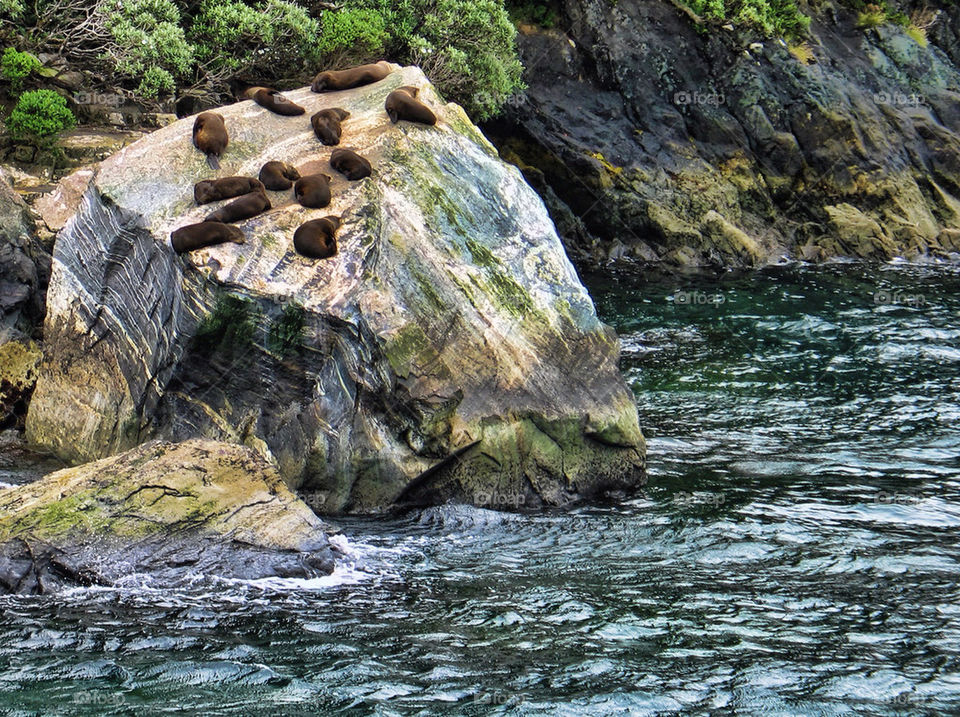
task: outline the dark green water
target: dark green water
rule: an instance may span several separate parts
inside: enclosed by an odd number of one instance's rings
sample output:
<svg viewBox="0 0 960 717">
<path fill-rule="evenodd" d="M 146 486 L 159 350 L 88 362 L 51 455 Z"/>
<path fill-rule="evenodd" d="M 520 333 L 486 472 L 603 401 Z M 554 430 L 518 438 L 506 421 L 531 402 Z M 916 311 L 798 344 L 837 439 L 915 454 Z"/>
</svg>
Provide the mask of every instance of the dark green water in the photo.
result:
<svg viewBox="0 0 960 717">
<path fill-rule="evenodd" d="M 815 269 L 787 267 L 723 281 L 692 279 L 659 283 L 628 277 L 588 280 L 601 314 L 623 335 L 625 372 L 634 389 L 649 442 L 650 487 L 627 503 L 530 517 L 459 507 L 437 508 L 388 521 L 343 522 L 356 561 L 354 567 L 318 583 L 223 584 L 173 591 L 132 584 L 122 589 L 77 591 L 56 597 L 0 598 L 0 711 L 11 714 L 68 713 L 316 714 L 345 710 L 357 714 L 651 714 L 706 713 L 721 715 L 960 714 L 960 272 L 950 268 L 846 265 Z"/>
</svg>

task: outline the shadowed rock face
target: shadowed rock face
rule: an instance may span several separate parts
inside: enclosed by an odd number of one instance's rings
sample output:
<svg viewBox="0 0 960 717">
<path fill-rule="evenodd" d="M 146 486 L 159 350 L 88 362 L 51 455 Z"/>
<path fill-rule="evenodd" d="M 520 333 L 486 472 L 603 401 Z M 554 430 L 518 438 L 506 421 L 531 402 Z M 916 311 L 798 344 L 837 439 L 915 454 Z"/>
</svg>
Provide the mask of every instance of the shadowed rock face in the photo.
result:
<svg viewBox="0 0 960 717">
<path fill-rule="evenodd" d="M 0 592 L 43 593 L 72 585 L 109 585 L 133 574 L 146 573 L 159 584 L 172 584 L 189 574 L 242 579 L 273 577 L 314 577 L 331 573 L 334 558 L 320 519 L 285 486 L 273 468 L 253 451 L 245 447 L 200 440 L 178 444 L 152 442 L 118 456 L 50 474 L 35 483 L 0 491 Z"/>
<path fill-rule="evenodd" d="M 960 10 L 946 3 L 925 49 L 894 24 L 866 31 L 855 28 L 856 12 L 829 3 L 813 21 L 809 41 L 793 55 L 784 43 L 709 24 L 702 34 L 674 4 L 651 0 L 611 3 L 604 0 L 563 0 L 556 30 L 525 27 L 518 39 L 529 89 L 509 111 L 507 119 L 488 127 L 505 158 L 519 165 L 544 198 L 569 245 L 593 259 L 624 257 L 682 265 L 755 266 L 786 255 L 807 260 L 846 255 L 874 259 L 940 257 L 960 252 L 960 47 L 956 31 Z"/>
<path fill-rule="evenodd" d="M 644 446 L 631 393 L 617 371 L 618 341 L 601 322 L 565 254 L 543 204 L 514 167 L 504 164 L 458 106 L 442 104 L 418 68 L 403 68 L 377 84 L 342 92 L 314 94 L 305 89 L 285 93 L 310 114 L 326 107 L 348 109 L 342 146 L 354 149 L 373 163 L 373 177 L 352 183 L 329 170 L 330 149 L 318 143 L 307 119 L 276 116 L 248 101 L 220 109 L 231 136 L 219 176 L 256 175 L 266 160 L 286 161 L 306 173 L 322 171 L 334 175 L 331 206 L 312 211 L 294 203 L 292 192 L 268 192 L 273 210 L 240 224 L 247 244 L 214 246 L 178 258 L 169 246 L 169 231 L 200 220 L 212 208 L 193 206 L 192 184 L 212 174 L 190 142 L 191 118 L 159 130 L 100 164 L 78 212 L 57 238 L 45 333 L 45 358 L 27 419 L 28 439 L 73 462 L 100 458 L 154 436 L 177 440 L 198 436 L 245 443 L 274 463 L 288 484 L 307 492 L 312 506 L 326 512 L 377 511 L 400 501 L 433 502 L 448 498 L 529 508 L 637 486 L 643 481 Z M 317 262 L 295 254 L 291 239 L 300 223 L 332 214 L 342 216 L 337 257 Z M 402 85 L 415 85 L 440 119 L 437 127 L 390 123 L 383 109 L 386 94 Z"/>
<path fill-rule="evenodd" d="M 4 177 L 0 174 L 0 343 L 31 336 L 42 320 L 44 313 L 44 294 L 50 271 L 50 257 L 36 237 L 34 224 L 24 203 L 11 188 Z"/>
</svg>

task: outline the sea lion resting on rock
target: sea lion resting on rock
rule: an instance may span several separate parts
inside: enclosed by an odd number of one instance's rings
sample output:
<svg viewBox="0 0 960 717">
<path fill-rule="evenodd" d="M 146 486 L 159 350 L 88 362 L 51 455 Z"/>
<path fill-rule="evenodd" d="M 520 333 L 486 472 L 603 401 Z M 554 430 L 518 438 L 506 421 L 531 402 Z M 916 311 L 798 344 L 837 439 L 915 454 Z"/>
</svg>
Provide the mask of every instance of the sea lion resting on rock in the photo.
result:
<svg viewBox="0 0 960 717">
<path fill-rule="evenodd" d="M 275 89 L 262 86 L 244 86 L 245 83 L 237 83 L 235 92 L 239 99 L 251 99 L 259 105 L 270 111 L 283 116 L 296 116 L 303 115 L 306 110 L 290 100 Z"/>
<path fill-rule="evenodd" d="M 198 149 L 206 154 L 208 162 L 213 169 L 220 169 L 219 158 L 227 146 L 229 141 L 224 119 L 222 115 L 212 112 L 203 112 L 197 116 L 193 129 L 193 143 Z"/>
<path fill-rule="evenodd" d="M 260 189 L 249 193 L 211 213 L 204 221 L 209 222 L 233 222 L 253 217 L 271 208 L 271 204 L 264 191 Z"/>
<path fill-rule="evenodd" d="M 240 196 L 255 191 L 263 189 L 263 184 L 258 180 L 250 177 L 234 176 L 213 180 L 204 180 L 195 184 L 194 189 L 195 202 L 199 205 Z"/>
<path fill-rule="evenodd" d="M 339 144 L 342 132 L 341 122 L 350 116 L 349 112 L 341 108 L 332 108 L 319 111 L 311 117 L 311 123 L 316 135 L 324 145 L 335 145 Z"/>
<path fill-rule="evenodd" d="M 295 194 L 298 201 L 301 205 L 310 208 L 321 208 L 330 204 L 331 194 L 329 184 L 331 177 L 325 174 L 313 174 L 301 178 L 295 185 Z"/>
<path fill-rule="evenodd" d="M 207 221 L 184 226 L 171 233 L 171 243 L 174 249 L 178 254 L 188 252 L 209 246 L 227 242 L 242 244 L 245 240 L 243 232 L 237 227 L 219 222 Z"/>
<path fill-rule="evenodd" d="M 286 190 L 290 188 L 294 181 L 298 180 L 301 176 L 298 170 L 293 166 L 283 162 L 277 161 L 268 161 L 261 169 L 259 175 L 259 181 L 263 184 L 266 189 L 277 191 Z"/>
<path fill-rule="evenodd" d="M 370 162 L 365 158 L 350 149 L 335 149 L 330 156 L 330 165 L 336 170 L 344 175 L 348 180 L 355 181 L 370 176 L 372 169 Z"/>
<path fill-rule="evenodd" d="M 393 70 L 387 61 L 381 61 L 376 63 L 357 66 L 342 70 L 320 72 L 314 79 L 311 86 L 313 92 L 320 92 L 341 90 L 353 88 L 377 82 L 387 76 Z"/>
<path fill-rule="evenodd" d="M 404 86 L 395 90 L 388 95 L 385 102 L 385 109 L 392 123 L 397 123 L 400 119 L 420 123 L 428 125 L 435 125 L 437 121 L 435 114 L 423 103 L 416 99 L 419 88 L 411 86 Z"/>
<path fill-rule="evenodd" d="M 335 234 L 341 223 L 340 217 L 328 216 L 318 219 L 309 221 L 300 226 L 295 232 L 293 241 L 296 252 L 311 258 L 322 259 L 334 256 L 338 250 Z"/>
</svg>

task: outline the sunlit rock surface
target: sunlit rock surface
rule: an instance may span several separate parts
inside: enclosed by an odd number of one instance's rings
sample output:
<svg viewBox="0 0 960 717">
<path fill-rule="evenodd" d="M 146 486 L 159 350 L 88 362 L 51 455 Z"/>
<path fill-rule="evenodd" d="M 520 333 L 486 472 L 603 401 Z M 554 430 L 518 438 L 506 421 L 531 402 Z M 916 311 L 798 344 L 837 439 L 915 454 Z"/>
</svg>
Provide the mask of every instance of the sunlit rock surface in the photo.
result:
<svg viewBox="0 0 960 717">
<path fill-rule="evenodd" d="M 442 103 L 418 68 L 402 68 L 373 86 L 317 95 L 305 88 L 285 94 L 308 111 L 304 117 L 276 116 L 249 101 L 221 108 L 231 137 L 218 176 L 255 175 L 268 159 L 332 175 L 333 203 L 325 209 L 303 209 L 289 192 L 268 192 L 274 209 L 241 224 L 247 244 L 228 244 L 178 257 L 169 246 L 170 230 L 200 220 L 218 205 L 194 206 L 192 184 L 215 175 L 191 142 L 192 117 L 179 121 L 132 144 L 100 165 L 79 209 L 57 238 L 45 329 L 45 358 L 27 420 L 28 440 L 74 462 L 102 458 L 154 437 L 178 440 L 199 436 L 247 444 L 273 463 L 290 486 L 308 492 L 312 506 L 326 512 L 368 512 L 400 502 L 436 502 L 448 499 L 531 508 L 638 486 L 644 479 L 644 446 L 633 398 L 617 368 L 619 341 L 597 318 L 593 305 L 566 256 L 543 204 L 514 167 L 505 164 L 457 105 Z M 312 112 L 337 105 L 350 111 L 340 146 L 354 148 L 372 161 L 375 174 L 361 182 L 348 182 L 328 166 L 331 149 L 318 143 L 308 122 Z M 342 216 L 338 256 L 322 262 L 294 253 L 292 235 L 302 222 L 330 214 Z M 387 93 L 402 85 L 416 85 L 440 119 L 438 127 L 390 123 L 382 107 Z"/>
<path fill-rule="evenodd" d="M 180 444 L 151 442 L 118 456 L 53 473 L 36 482 L 0 491 L 0 592 L 41 593 L 76 585 L 111 585 L 142 573 L 159 584 L 172 584 L 190 576 L 253 579 L 276 577 L 315 577 L 332 572 L 334 557 L 322 521 L 288 489 L 274 469 L 253 451 L 242 446 L 193 439 Z"/>
</svg>

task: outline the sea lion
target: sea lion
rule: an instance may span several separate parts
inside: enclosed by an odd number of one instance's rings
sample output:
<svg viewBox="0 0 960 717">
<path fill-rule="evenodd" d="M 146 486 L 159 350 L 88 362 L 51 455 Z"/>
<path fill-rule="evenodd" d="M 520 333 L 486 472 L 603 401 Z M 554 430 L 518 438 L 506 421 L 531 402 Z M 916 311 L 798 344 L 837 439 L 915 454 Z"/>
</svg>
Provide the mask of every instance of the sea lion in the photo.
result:
<svg viewBox="0 0 960 717">
<path fill-rule="evenodd" d="M 355 181 L 370 176 L 372 169 L 370 162 L 365 158 L 350 149 L 342 149 L 338 148 L 331 153 L 330 160 L 330 165 L 336 170 L 345 176 L 348 180 Z"/>
<path fill-rule="evenodd" d="M 237 227 L 218 222 L 205 221 L 201 223 L 196 223 L 179 228 L 171 233 L 171 243 L 175 251 L 179 254 L 226 242 L 241 244 L 245 241 L 243 232 Z"/>
<path fill-rule="evenodd" d="M 211 213 L 204 221 L 228 223 L 250 218 L 259 214 L 271 208 L 271 204 L 264 191 L 260 189 L 249 193 Z"/>
<path fill-rule="evenodd" d="M 318 93 L 328 91 L 344 90 L 369 84 L 383 79 L 393 70 L 387 61 L 381 61 L 376 63 L 357 66 L 342 70 L 320 72 L 314 79 L 311 86 L 311 90 Z"/>
<path fill-rule="evenodd" d="M 342 131 L 341 126 L 341 122 L 350 116 L 349 112 L 341 108 L 332 108 L 319 111 L 311 117 L 311 123 L 316 135 L 324 145 L 335 145 L 339 144 Z"/>
<path fill-rule="evenodd" d="M 310 208 L 321 208 L 330 204 L 331 194 L 329 184 L 331 177 L 325 174 L 312 174 L 301 178 L 296 183 L 294 189 L 297 200 L 303 206 Z"/>
<path fill-rule="evenodd" d="M 298 253 L 311 258 L 322 259 L 328 258 L 337 254 L 338 250 L 335 234 L 341 223 L 340 217 L 328 216 L 322 218 L 309 221 L 300 226 L 295 232 L 293 241 L 294 247 Z"/>
<path fill-rule="evenodd" d="M 298 180 L 301 176 L 297 169 L 291 165 L 278 161 L 268 161 L 261 169 L 259 175 L 259 181 L 263 184 L 266 189 L 277 191 L 286 190 L 290 188 L 294 181 Z"/>
<path fill-rule="evenodd" d="M 275 89 L 263 86 L 252 85 L 242 80 L 235 79 L 231 81 L 231 88 L 238 99 L 250 99 L 266 109 L 280 115 L 289 116 L 298 116 L 304 114 L 306 110 L 290 100 Z"/>
<path fill-rule="evenodd" d="M 195 202 L 199 205 L 240 196 L 255 191 L 263 189 L 263 184 L 258 180 L 250 177 L 240 176 L 234 176 L 213 180 L 204 180 L 195 184 L 194 189 Z"/>
<path fill-rule="evenodd" d="M 392 123 L 397 123 L 400 119 L 420 123 L 428 125 L 435 125 L 437 121 L 435 114 L 423 103 L 416 99 L 419 89 L 412 86 L 405 86 L 393 91 L 387 96 L 385 103 L 385 109 Z"/>
<path fill-rule="evenodd" d="M 219 158 L 227 146 L 229 140 L 223 116 L 213 112 L 203 112 L 197 116 L 193 129 L 193 143 L 198 149 L 206 154 L 208 162 L 213 169 L 220 169 Z"/>
</svg>

